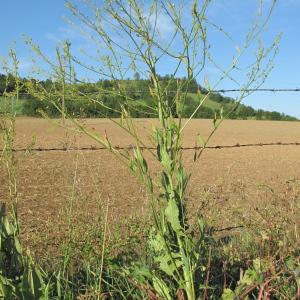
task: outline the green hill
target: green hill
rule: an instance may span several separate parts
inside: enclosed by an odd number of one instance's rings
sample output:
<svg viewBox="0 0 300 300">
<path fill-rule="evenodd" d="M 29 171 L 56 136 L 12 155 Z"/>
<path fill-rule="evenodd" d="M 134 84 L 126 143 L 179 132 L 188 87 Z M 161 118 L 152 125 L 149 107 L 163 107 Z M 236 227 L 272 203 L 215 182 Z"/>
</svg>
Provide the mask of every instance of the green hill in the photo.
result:
<svg viewBox="0 0 300 300">
<path fill-rule="evenodd" d="M 66 87 L 67 91 L 65 102 L 66 111 L 71 115 L 78 117 L 120 117 L 121 107 L 125 107 L 130 112 L 132 117 L 138 118 L 141 117 L 146 118 L 157 117 L 152 107 L 154 106 L 153 98 L 149 91 L 150 80 L 146 79 L 129 79 L 117 81 L 103 80 L 93 83 L 80 83 L 72 84 Z M 237 106 L 235 101 L 218 93 L 210 93 L 201 106 L 194 115 L 195 118 L 213 118 L 222 112 L 223 116 L 232 119 L 282 120 L 292 121 L 297 120 L 297 118 L 274 111 L 267 111 L 260 109 L 256 110 L 250 106 L 247 106 L 241 103 Z M 179 109 L 182 117 L 187 118 L 194 112 L 208 92 L 203 88 L 194 80 L 187 82 L 186 78 L 175 78 L 168 75 L 160 77 L 161 88 L 165 90 L 166 101 L 169 101 L 174 117 L 178 114 Z M 19 100 L 16 106 L 18 115 L 39 116 L 39 111 L 43 110 L 51 117 L 58 117 L 60 113 L 52 102 L 39 101 L 39 95 L 32 96 L 26 85 L 32 83 L 32 79 L 30 80 L 25 78 L 20 81 L 22 81 L 22 88 L 20 91 L 23 99 Z M 61 97 L 59 84 L 48 79 L 39 83 L 51 98 L 59 104 Z M 188 93 L 184 104 L 174 103 L 174 96 L 177 90 L 178 81 L 183 85 L 188 85 Z M 13 93 L 15 84 L 12 75 L 7 86 L 7 81 L 5 76 L 0 74 L 0 96 L 4 91 Z M 0 113 L 6 110 L 10 107 L 9 99 L 0 97 Z M 83 95 L 89 95 L 97 101 L 90 102 Z M 121 88 L 128 97 L 127 98 L 119 93 L 114 93 Z"/>
<path fill-rule="evenodd" d="M 274 111 L 268 111 L 260 109 L 256 110 L 250 106 L 245 105 L 241 103 L 237 106 L 235 101 L 231 98 L 223 96 L 219 94 L 212 94 L 207 97 L 203 103 L 203 107 L 199 109 L 199 113 L 196 117 L 203 117 L 203 112 L 205 116 L 213 117 L 214 114 L 220 114 L 221 109 L 223 112 L 223 116 L 225 116 L 230 112 L 229 119 L 243 119 L 266 120 L 275 120 L 296 121 L 298 118 L 281 113 Z M 205 95 L 203 94 L 200 96 L 194 93 L 189 93 L 190 102 L 189 106 L 189 112 L 196 108 L 200 101 Z"/>
</svg>

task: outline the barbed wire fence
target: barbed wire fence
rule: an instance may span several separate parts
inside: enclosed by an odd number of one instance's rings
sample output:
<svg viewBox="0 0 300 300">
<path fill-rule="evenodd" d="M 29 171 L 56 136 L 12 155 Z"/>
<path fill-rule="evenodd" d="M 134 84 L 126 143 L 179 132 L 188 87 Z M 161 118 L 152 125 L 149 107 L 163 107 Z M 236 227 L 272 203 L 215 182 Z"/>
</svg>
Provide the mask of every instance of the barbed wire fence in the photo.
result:
<svg viewBox="0 0 300 300">
<path fill-rule="evenodd" d="M 220 89 L 210 90 L 203 88 L 200 89 L 201 92 L 205 94 L 223 93 L 240 92 L 252 93 L 253 92 L 271 92 L 275 93 L 280 92 L 300 92 L 300 87 L 295 87 L 297 88 L 267 88 L 239 89 Z M 95 95 L 108 95 L 115 94 L 113 95 L 119 94 L 114 91 L 115 90 L 109 91 L 105 91 L 89 92 L 85 92 L 85 94 L 90 95 L 94 94 Z M 149 90 L 134 90 L 130 91 L 126 90 L 126 92 L 129 92 L 141 94 L 149 94 Z M 23 96 L 24 97 L 29 96 L 28 99 L 31 95 L 27 93 L 19 93 L 19 96 Z M 167 93 L 178 93 L 178 91 L 176 90 L 167 90 Z M 8 97 L 3 94 L 0 93 L 0 96 L 4 97 Z"/>
<path fill-rule="evenodd" d="M 200 150 L 204 148 L 207 149 L 226 149 L 246 147 L 252 147 L 275 146 L 300 146 L 300 142 L 272 142 L 268 143 L 251 143 L 241 144 L 237 143 L 233 145 L 219 145 L 200 147 L 202 146 L 186 147 L 181 147 L 181 150 Z M 17 152 L 31 152 L 29 151 L 38 152 L 47 152 L 58 151 L 62 152 L 67 151 L 93 151 L 108 150 L 104 147 L 99 147 L 92 146 L 88 147 L 58 147 L 44 148 L 40 147 L 34 148 L 22 148 L 12 149 L 12 151 Z M 135 146 L 131 144 L 127 146 L 114 146 L 114 149 L 119 150 L 131 150 L 135 149 Z M 139 148 L 142 150 L 156 150 L 156 147 L 146 146 L 140 146 Z M 0 153 L 2 150 L 0 148 Z"/>
<path fill-rule="evenodd" d="M 300 146 L 300 142 L 286 142 L 276 141 L 278 142 L 258 143 L 244 143 L 242 144 L 238 143 L 231 145 L 222 145 L 185 147 L 181 147 L 182 150 L 191 150 L 212 149 L 226 149 L 252 147 L 275 146 Z M 234 92 L 243 92 L 247 93 L 260 92 L 271 92 L 275 93 L 280 92 L 300 92 L 300 88 L 268 88 L 246 89 L 224 89 L 208 90 L 202 89 L 202 92 L 211 94 L 216 93 L 222 94 Z M 91 146 L 89 147 L 54 147 L 44 148 L 40 147 L 34 148 L 20 148 L 12 149 L 12 151 L 17 152 L 31 152 L 29 151 L 38 152 L 67 151 L 93 151 L 108 150 L 104 147 L 99 147 Z M 86 94 L 108 95 L 112 94 L 116 95 L 116 91 L 100 91 L 98 92 L 90 92 Z M 113 146 L 117 150 L 131 150 L 135 148 L 135 146 L 130 144 L 126 146 Z M 140 149 L 143 150 L 156 150 L 156 147 L 146 146 L 141 146 Z M 146 90 L 134 90 L 133 93 L 143 94 L 150 93 Z M 27 100 L 22 97 L 30 96 L 30 94 L 24 93 L 18 94 L 25 100 Z M 167 93 L 178 93 L 178 91 L 174 90 L 168 90 Z M 0 96 L 5 97 L 5 96 L 0 93 Z M 0 149 L 1 153 L 4 149 Z"/>
</svg>

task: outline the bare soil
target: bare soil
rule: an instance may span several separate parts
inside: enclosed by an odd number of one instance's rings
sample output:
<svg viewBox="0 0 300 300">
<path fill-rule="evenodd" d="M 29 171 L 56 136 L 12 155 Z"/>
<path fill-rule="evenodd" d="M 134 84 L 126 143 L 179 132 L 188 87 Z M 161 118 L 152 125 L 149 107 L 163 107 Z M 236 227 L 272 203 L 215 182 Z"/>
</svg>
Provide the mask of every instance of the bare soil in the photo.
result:
<svg viewBox="0 0 300 300">
<path fill-rule="evenodd" d="M 62 235 L 64 237 L 67 226 L 68 215 L 74 215 L 70 220 L 82 225 L 83 231 L 87 230 L 89 224 L 104 218 L 107 208 L 109 222 L 113 223 L 133 215 L 140 217 L 147 209 L 147 198 L 140 183 L 128 169 L 119 163 L 112 154 L 105 150 L 93 151 L 57 151 L 41 152 L 29 151 L 33 148 L 58 148 L 67 149 L 71 147 L 98 147 L 97 143 L 84 135 L 63 129 L 47 120 L 31 118 L 18 118 L 17 123 L 17 135 L 15 149 L 28 148 L 28 152 L 18 152 L 18 172 L 20 216 L 24 241 L 38 250 L 42 244 L 47 247 L 57 246 Z M 193 213 L 204 206 L 213 206 L 216 214 L 225 209 L 245 212 L 263 203 L 266 194 L 270 189 L 278 193 L 286 193 L 286 180 L 300 179 L 300 146 L 290 146 L 276 145 L 274 146 L 241 147 L 226 149 L 209 149 L 205 151 L 200 161 L 195 164 L 193 160 L 194 150 L 184 151 L 184 161 L 187 168 L 193 174 L 189 189 L 190 203 Z M 211 141 L 209 145 L 226 145 L 279 142 L 283 143 L 300 142 L 300 122 L 242 121 L 226 119 Z M 127 147 L 133 143 L 133 139 L 110 121 L 105 119 L 89 119 L 81 122 L 95 134 L 108 137 L 112 144 Z M 212 120 L 193 120 L 184 130 L 184 147 L 191 147 L 195 146 L 195 136 L 199 133 L 206 138 L 212 129 Z M 150 145 L 147 138 L 152 125 L 157 124 L 156 120 L 137 119 L 136 123 L 139 131 L 146 145 Z M 0 201 L 9 202 L 6 169 L 1 164 L 0 171 Z M 236 223 L 231 214 L 222 212 L 221 216 L 226 224 Z M 150 154 L 146 154 L 150 161 L 150 167 L 154 173 L 158 171 L 157 167 Z M 36 141 L 31 146 L 31 141 Z"/>
</svg>

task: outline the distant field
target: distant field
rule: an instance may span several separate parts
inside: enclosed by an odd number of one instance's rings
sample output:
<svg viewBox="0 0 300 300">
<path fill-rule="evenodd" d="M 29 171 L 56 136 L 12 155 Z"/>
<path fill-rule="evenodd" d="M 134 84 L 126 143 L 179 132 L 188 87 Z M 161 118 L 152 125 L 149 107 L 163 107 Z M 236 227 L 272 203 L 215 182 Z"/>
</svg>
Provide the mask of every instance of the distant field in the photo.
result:
<svg viewBox="0 0 300 300">
<path fill-rule="evenodd" d="M 10 110 L 12 103 L 10 99 L 11 98 L 8 98 L 0 96 L 0 112 L 6 111 L 10 111 Z M 24 101 L 27 101 L 25 100 L 21 99 L 16 102 L 16 111 L 18 116 L 23 115 L 23 109 Z"/>
<path fill-rule="evenodd" d="M 19 162 L 18 173 L 20 192 L 20 211 L 24 240 L 36 246 L 43 240 L 50 244 L 58 239 L 57 232 L 63 232 L 66 206 L 73 193 L 76 200 L 74 206 L 78 214 L 77 222 L 94 222 L 105 204 L 109 203 L 109 216 L 112 221 L 135 214 L 139 214 L 147 210 L 147 201 L 141 186 L 134 176 L 106 150 L 98 151 L 59 151 L 18 153 Z M 233 207 L 240 211 L 249 211 L 264 200 L 269 187 L 281 194 L 286 193 L 286 181 L 292 179 L 300 179 L 299 171 L 300 167 L 300 146 L 279 146 L 275 146 L 206 150 L 200 162 L 194 165 L 193 160 L 193 150 L 184 151 L 184 161 L 189 171 L 193 174 L 190 190 L 190 205 L 196 209 L 200 207 L 205 197 L 209 198 L 216 211 L 225 207 Z M 291 142 L 300 142 L 300 122 L 245 121 L 226 120 L 212 140 L 211 145 L 234 145 L 238 143 Z M 83 136 L 65 131 L 43 119 L 27 118 L 23 117 L 17 119 L 17 135 L 16 148 L 26 148 L 31 141 L 36 141 L 32 148 L 60 148 L 97 146 L 93 141 Z M 133 141 L 107 119 L 90 119 L 84 121 L 88 128 L 102 136 L 106 133 L 113 144 L 121 146 L 129 146 Z M 184 146 L 194 146 L 194 138 L 197 133 L 207 136 L 212 127 L 211 120 L 193 120 L 186 129 L 184 137 Z M 8 195 L 5 171 L 0 169 L 0 201 L 8 201 Z M 147 142 L 146 134 L 156 120 L 137 119 L 139 131 Z M 235 222 L 232 216 L 224 214 L 223 222 Z M 157 170 L 156 163 L 151 163 L 150 168 L 154 174 Z"/>
</svg>

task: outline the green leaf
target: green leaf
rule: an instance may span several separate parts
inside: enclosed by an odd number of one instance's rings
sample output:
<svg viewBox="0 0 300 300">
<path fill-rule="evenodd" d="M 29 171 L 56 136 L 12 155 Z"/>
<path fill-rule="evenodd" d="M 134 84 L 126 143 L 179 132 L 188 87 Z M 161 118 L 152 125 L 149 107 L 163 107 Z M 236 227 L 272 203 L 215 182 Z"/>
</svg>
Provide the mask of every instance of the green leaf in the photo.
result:
<svg viewBox="0 0 300 300">
<path fill-rule="evenodd" d="M 152 283 L 153 281 L 153 286 L 156 292 L 164 299 L 168 300 L 172 300 L 173 298 L 171 296 L 169 288 L 163 280 L 155 276 L 153 276 Z"/>
<path fill-rule="evenodd" d="M 197 144 L 203 147 L 206 145 L 206 141 L 202 138 L 200 134 L 198 134 L 197 137 Z"/>
<path fill-rule="evenodd" d="M 150 279 L 152 278 L 152 274 L 148 266 L 144 264 L 135 264 L 133 270 L 130 271 L 130 276 L 132 276 L 140 282 L 144 283 L 145 281 Z"/>
<path fill-rule="evenodd" d="M 178 270 L 182 264 L 180 255 L 177 253 L 171 252 L 167 245 L 166 246 L 166 242 L 160 233 L 152 233 L 150 236 L 149 244 L 154 251 L 155 252 L 154 261 L 159 264 L 159 269 L 165 273 L 170 276 L 175 276 L 175 272 L 177 268 Z"/>
<path fill-rule="evenodd" d="M 14 299 L 13 296 L 15 292 L 15 287 L 12 282 L 12 281 L 1 275 L 0 276 L 0 299 L 8 299 L 6 300 Z"/>
<path fill-rule="evenodd" d="M 24 273 L 22 277 L 21 288 L 21 293 L 24 299 L 29 299 L 36 300 L 43 299 L 43 291 L 44 283 L 41 274 L 37 268 L 32 263 L 30 258 L 26 258 Z"/>
<path fill-rule="evenodd" d="M 180 223 L 179 213 L 179 209 L 177 204 L 175 200 L 174 199 L 170 199 L 167 206 L 165 210 L 165 215 L 167 219 L 170 223 L 172 227 L 173 230 L 178 234 L 182 229 L 182 227 Z"/>
<path fill-rule="evenodd" d="M 263 276 L 254 270 L 250 269 L 247 269 L 241 281 L 241 284 L 250 285 L 254 284 L 258 284 L 262 282 L 263 278 Z"/>
<path fill-rule="evenodd" d="M 235 292 L 230 289 L 229 290 L 228 288 L 224 290 L 221 298 L 223 300 L 233 300 L 237 299 L 236 296 Z"/>
<path fill-rule="evenodd" d="M 22 248 L 20 243 L 18 239 L 17 239 L 15 236 L 14 241 L 15 248 L 18 253 L 18 254 L 22 254 Z"/>
<path fill-rule="evenodd" d="M 171 172 L 173 163 L 169 155 L 164 147 L 163 146 L 160 150 L 161 158 L 161 162 L 162 164 L 169 173 Z"/>
<path fill-rule="evenodd" d="M 217 126 L 217 115 L 215 112 L 213 120 L 213 125 L 215 129 Z"/>
<path fill-rule="evenodd" d="M 174 253 L 170 252 L 172 253 L 166 253 L 165 255 L 157 256 L 155 259 L 155 261 L 159 263 L 160 270 L 161 270 L 170 276 L 175 276 L 176 269 L 177 270 L 179 270 L 182 265 L 182 263 L 181 259 L 177 259 L 181 257 L 180 256 L 179 254 Z"/>
<path fill-rule="evenodd" d="M 198 223 L 199 229 L 202 235 L 204 233 L 205 227 L 205 220 L 203 216 L 200 216 L 198 219 Z"/>
</svg>

